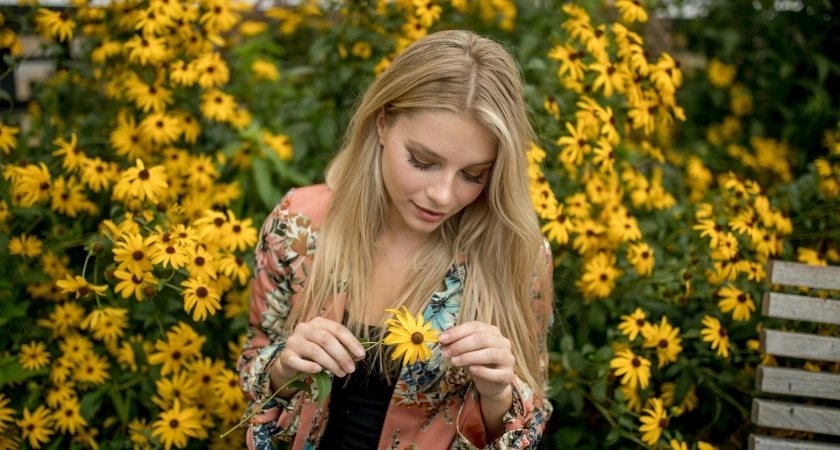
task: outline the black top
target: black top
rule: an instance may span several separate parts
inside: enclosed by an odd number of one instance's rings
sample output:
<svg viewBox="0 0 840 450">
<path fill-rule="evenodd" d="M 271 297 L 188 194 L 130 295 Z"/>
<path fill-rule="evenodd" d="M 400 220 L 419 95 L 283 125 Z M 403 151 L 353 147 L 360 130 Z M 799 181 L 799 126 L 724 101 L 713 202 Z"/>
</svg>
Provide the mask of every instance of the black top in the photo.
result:
<svg viewBox="0 0 840 450">
<path fill-rule="evenodd" d="M 371 368 L 372 354 L 367 352 L 365 358 L 356 363 L 356 370 L 349 377 L 346 388 L 344 385 L 347 378 L 334 377 L 329 406 L 329 415 L 326 428 L 319 444 L 319 449 L 330 450 L 369 450 L 377 448 L 394 386 L 388 384 L 376 366 Z M 369 326 L 370 336 L 376 336 L 379 327 Z"/>
</svg>

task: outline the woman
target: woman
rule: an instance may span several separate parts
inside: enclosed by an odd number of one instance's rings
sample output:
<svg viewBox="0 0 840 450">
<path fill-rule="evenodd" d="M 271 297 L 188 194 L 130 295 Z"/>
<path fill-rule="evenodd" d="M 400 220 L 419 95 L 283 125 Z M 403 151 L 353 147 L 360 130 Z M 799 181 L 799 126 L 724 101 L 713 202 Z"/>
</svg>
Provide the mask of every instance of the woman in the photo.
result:
<svg viewBox="0 0 840 450">
<path fill-rule="evenodd" d="M 243 389 L 252 401 L 249 410 L 264 409 L 250 420 L 247 437 L 249 448 L 270 449 L 272 440 L 294 441 L 292 449 L 471 449 L 480 448 L 535 449 L 552 409 L 547 399 L 545 339 L 552 317 L 551 254 L 529 200 L 526 150 L 534 135 L 527 118 L 517 63 L 499 44 L 473 33 L 458 30 L 433 33 L 409 46 L 371 86 L 359 102 L 340 151 L 327 167 L 326 184 L 290 190 L 265 222 L 257 245 L 248 340 L 238 363 Z M 384 309 L 403 307 L 424 317 L 440 334 L 440 345 L 430 346 L 432 359 L 405 365 L 390 357 L 391 346 L 377 346 L 366 355 L 357 336 L 380 341 L 383 321 L 395 317 Z M 310 374 L 324 369 L 332 373 L 334 388 L 320 408 L 305 392 L 286 389 L 265 405 L 265 399 L 299 373 Z"/>
</svg>

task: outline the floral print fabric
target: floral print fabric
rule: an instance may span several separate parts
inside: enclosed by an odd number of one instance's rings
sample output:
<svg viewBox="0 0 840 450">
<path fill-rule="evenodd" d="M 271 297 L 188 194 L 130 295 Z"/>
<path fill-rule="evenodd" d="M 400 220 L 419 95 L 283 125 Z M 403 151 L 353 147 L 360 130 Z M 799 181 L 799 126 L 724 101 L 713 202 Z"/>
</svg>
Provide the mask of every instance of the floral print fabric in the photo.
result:
<svg viewBox="0 0 840 450">
<path fill-rule="evenodd" d="M 246 342 L 237 364 L 241 387 L 249 400 L 248 413 L 264 406 L 246 425 L 248 449 L 271 450 L 273 440 L 293 441 L 292 450 L 316 449 L 329 417 L 329 395 L 320 409 L 302 390 L 288 400 L 265 400 L 271 396 L 269 370 L 285 344 L 286 336 L 281 332 L 306 278 L 306 269 L 316 250 L 318 226 L 329 199 L 329 191 L 324 184 L 290 190 L 264 222 L 255 251 L 256 257 L 251 295 L 250 324 Z M 505 433 L 493 442 L 486 442 L 478 394 L 467 372 L 460 368 L 450 368 L 439 377 L 445 361 L 440 348 L 433 348 L 431 360 L 404 367 L 397 381 L 386 416 L 378 449 L 383 450 L 412 449 L 432 450 L 515 449 L 534 449 L 553 410 L 551 403 L 544 400 L 548 385 L 540 386 L 541 395 L 535 396 L 533 389 L 517 376 L 513 383 L 513 405 L 504 417 Z M 462 298 L 462 284 L 468 267 L 465 255 L 461 256 L 444 276 L 445 289 L 432 295 L 423 317 L 440 333 L 455 325 Z M 329 298 L 337 308 L 325 308 L 334 312 L 323 316 L 335 320 L 343 316 L 344 297 Z M 546 240 L 544 248 L 547 270 L 552 270 L 550 249 Z M 541 350 L 541 368 L 547 370 L 548 356 L 543 342 Z M 539 291 L 535 285 L 534 299 L 540 299 Z"/>
</svg>

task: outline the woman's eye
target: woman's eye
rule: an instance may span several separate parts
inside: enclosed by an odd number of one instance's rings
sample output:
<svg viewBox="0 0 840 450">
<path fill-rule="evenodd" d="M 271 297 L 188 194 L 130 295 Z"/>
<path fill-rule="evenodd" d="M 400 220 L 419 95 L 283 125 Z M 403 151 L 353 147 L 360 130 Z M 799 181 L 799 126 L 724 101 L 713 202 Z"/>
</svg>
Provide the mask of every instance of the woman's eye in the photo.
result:
<svg viewBox="0 0 840 450">
<path fill-rule="evenodd" d="M 408 163 L 414 167 L 419 169 L 422 171 L 428 170 L 432 165 L 433 164 L 424 164 L 418 161 L 414 156 L 410 154 L 408 159 Z"/>
<path fill-rule="evenodd" d="M 470 174 L 466 172 L 462 172 L 465 180 L 472 183 L 481 184 L 484 182 L 484 177 L 480 175 L 479 176 L 475 176 Z"/>
</svg>

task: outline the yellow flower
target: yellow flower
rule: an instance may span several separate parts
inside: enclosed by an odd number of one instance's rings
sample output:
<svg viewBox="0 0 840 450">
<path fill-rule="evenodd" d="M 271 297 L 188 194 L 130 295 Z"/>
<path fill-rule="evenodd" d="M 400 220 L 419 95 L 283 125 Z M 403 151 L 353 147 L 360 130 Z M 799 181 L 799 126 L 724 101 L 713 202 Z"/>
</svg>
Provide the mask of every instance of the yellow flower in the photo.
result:
<svg viewBox="0 0 840 450">
<path fill-rule="evenodd" d="M 654 256 L 653 258 L 654 250 L 646 243 L 643 242 L 638 244 L 633 244 L 628 247 L 627 259 L 634 267 L 640 276 L 647 276 L 651 274 L 655 263 Z"/>
<path fill-rule="evenodd" d="M 202 429 L 201 418 L 201 414 L 196 407 L 181 408 L 180 401 L 176 399 L 172 408 L 161 413 L 158 419 L 153 424 L 152 436 L 159 436 L 166 450 L 170 450 L 173 444 L 178 448 L 185 447 L 190 437 L 198 437 Z"/>
<path fill-rule="evenodd" d="M 716 318 L 706 315 L 702 322 L 707 327 L 700 331 L 704 342 L 711 342 L 711 349 L 718 349 L 717 354 L 725 359 L 729 356 L 730 348 L 730 344 L 727 329 L 722 327 L 720 321 Z"/>
<path fill-rule="evenodd" d="M 642 424 L 639 431 L 643 432 L 642 440 L 646 443 L 652 446 L 656 445 L 660 437 L 663 430 L 668 427 L 669 423 L 666 412 L 663 407 L 663 403 L 661 399 L 657 398 L 651 398 L 649 402 L 650 407 L 644 409 L 643 414 L 640 420 Z"/>
<path fill-rule="evenodd" d="M 676 386 L 674 382 L 666 382 L 661 385 L 661 393 L 660 398 L 662 399 L 664 408 L 674 406 Z M 699 400 L 696 394 L 696 387 L 692 384 L 686 392 L 682 401 L 678 408 L 683 410 L 692 411 L 698 406 Z"/>
<path fill-rule="evenodd" d="M 113 275 L 121 281 L 114 288 L 115 293 L 120 293 L 123 298 L 127 298 L 134 294 L 137 301 L 140 301 L 147 297 L 144 291 L 146 286 L 150 286 L 154 287 L 157 282 L 151 271 L 147 271 L 141 272 L 139 276 L 131 272 L 123 270 L 116 270 Z"/>
<path fill-rule="evenodd" d="M 634 340 L 643 329 L 649 324 L 645 319 L 646 316 L 644 312 L 641 308 L 637 308 L 631 315 L 621 315 L 622 323 L 618 325 L 618 329 L 625 335 L 628 335 L 630 340 Z"/>
<path fill-rule="evenodd" d="M 29 370 L 37 370 L 49 363 L 50 353 L 46 351 L 46 345 L 42 342 L 31 341 L 29 344 L 22 344 L 20 348 L 19 360 L 22 368 Z"/>
<path fill-rule="evenodd" d="M 154 65 L 159 63 L 165 59 L 168 52 L 164 38 L 160 38 L 152 36 L 145 36 L 135 35 L 129 41 L 124 44 L 124 48 L 129 52 L 129 62 L 144 65 L 150 64 Z"/>
<path fill-rule="evenodd" d="M 644 389 L 649 383 L 651 374 L 650 369 L 651 363 L 648 359 L 635 355 L 629 348 L 618 353 L 616 357 L 610 361 L 610 368 L 616 369 L 615 376 L 623 376 L 620 383 L 629 387 L 635 389 L 637 385 Z"/>
<path fill-rule="evenodd" d="M 623 273 L 615 267 L 616 260 L 614 255 L 609 255 L 605 253 L 599 253 L 584 263 L 583 273 L 580 279 L 575 281 L 575 285 L 587 299 L 608 297 L 615 287 L 615 279 Z"/>
<path fill-rule="evenodd" d="M 569 239 L 569 234 L 573 228 L 573 224 L 570 218 L 563 213 L 564 204 L 561 204 L 557 206 L 554 218 L 543 226 L 540 230 L 551 240 L 561 245 L 568 243 Z"/>
<path fill-rule="evenodd" d="M 63 433 L 76 434 L 78 428 L 80 431 L 82 427 L 87 426 L 87 422 L 80 414 L 80 405 L 78 399 L 73 396 L 62 401 L 60 407 L 54 412 L 52 416 L 55 423 L 55 427 Z"/>
<path fill-rule="evenodd" d="M 686 443 L 684 442 L 680 442 L 675 439 L 671 439 L 669 443 L 669 446 L 670 444 L 672 450 L 689 450 Z"/>
<path fill-rule="evenodd" d="M 9 151 L 16 149 L 17 145 L 17 138 L 14 136 L 19 133 L 20 129 L 17 127 L 11 127 L 3 125 L 0 125 L 0 149 L 7 155 L 11 152 Z"/>
<path fill-rule="evenodd" d="M 384 325 L 389 325 L 388 329 L 389 335 L 384 339 L 384 344 L 397 346 L 391 356 L 394 361 L 403 355 L 403 366 L 421 361 L 425 362 L 432 357 L 431 351 L 426 344 L 438 342 L 437 329 L 430 329 L 432 323 L 425 323 L 422 314 L 418 313 L 416 320 L 412 316 L 406 307 L 402 306 L 404 313 L 394 309 L 388 309 L 384 311 L 393 313 L 397 318 L 384 321 Z"/>
<path fill-rule="evenodd" d="M 574 128 L 570 122 L 566 122 L 565 126 L 571 135 L 558 138 L 557 145 L 564 147 L 559 155 L 559 159 L 569 166 L 580 166 L 583 162 L 583 157 L 591 152 L 591 147 L 588 141 L 588 137 L 584 131 L 584 123 L 579 120 Z"/>
<path fill-rule="evenodd" d="M 15 254 L 30 258 L 34 258 L 40 255 L 42 251 L 42 242 L 37 237 L 29 235 L 23 234 L 18 237 L 14 237 L 9 241 L 8 248 L 10 256 Z"/>
<path fill-rule="evenodd" d="M 39 8 L 35 20 L 36 26 L 41 34 L 51 39 L 58 37 L 59 42 L 63 42 L 72 39 L 73 35 L 73 31 L 77 24 L 71 19 L 70 14 L 71 10 L 55 11 L 43 8 Z"/>
<path fill-rule="evenodd" d="M 6 429 L 13 419 L 16 412 L 14 409 L 5 407 L 12 401 L 10 399 L 6 398 L 4 394 L 0 393 L 0 432 Z"/>
<path fill-rule="evenodd" d="M 273 81 L 279 80 L 280 76 L 276 67 L 274 64 L 268 61 L 258 59 L 251 65 L 251 70 L 254 74 L 254 79 L 258 80 L 263 79 Z"/>
<path fill-rule="evenodd" d="M 708 443 L 700 441 L 697 442 L 698 450 L 719 450 L 719 448 L 718 447 Z"/>
<path fill-rule="evenodd" d="M 151 236 L 144 239 L 141 234 L 123 234 L 117 244 L 113 251 L 114 255 L 114 260 L 119 263 L 119 269 L 128 271 L 140 277 L 146 272 L 150 271 L 154 268 L 149 260 L 152 251 L 151 247 L 155 238 Z"/>
<path fill-rule="evenodd" d="M 199 74 L 198 85 L 205 89 L 209 89 L 226 84 L 229 80 L 230 70 L 218 52 L 213 52 L 201 56 L 190 63 L 193 67 L 194 71 Z"/>
<path fill-rule="evenodd" d="M 648 21 L 648 15 L 641 5 L 639 0 L 616 0 L 615 5 L 618 8 L 622 15 L 622 20 L 626 23 L 631 24 L 638 21 L 642 23 Z"/>
<path fill-rule="evenodd" d="M 709 65 L 707 74 L 709 80 L 713 86 L 720 88 L 726 88 L 731 85 L 735 78 L 737 70 L 735 66 L 725 64 L 716 58 L 713 58 Z"/>
<path fill-rule="evenodd" d="M 756 311 L 756 307 L 749 294 L 744 292 L 737 288 L 730 286 L 726 286 L 719 290 L 717 296 L 722 299 L 717 303 L 722 313 L 733 312 L 733 319 L 737 321 L 744 321 L 749 320 L 752 311 Z"/>
<path fill-rule="evenodd" d="M 160 165 L 147 169 L 141 159 L 136 159 L 137 166 L 129 168 L 123 172 L 113 191 L 113 197 L 124 200 L 129 200 L 128 196 L 141 200 L 148 199 L 153 202 L 157 202 L 160 196 L 165 196 L 169 185 L 164 166 Z"/>
<path fill-rule="evenodd" d="M 203 274 L 199 274 L 196 279 L 190 278 L 180 284 L 186 288 L 182 293 L 184 300 L 184 310 L 188 313 L 192 312 L 193 321 L 204 321 L 208 313 L 213 316 L 217 310 L 221 309 L 220 299 L 221 295 L 208 281 L 207 277 Z"/>
<path fill-rule="evenodd" d="M 440 20 L 440 17 L 442 12 L 442 8 L 434 3 L 432 0 L 413 0 L 415 8 L 415 14 L 419 19 L 422 25 L 427 28 L 431 27 L 434 21 Z"/>
<path fill-rule="evenodd" d="M 49 436 L 55 433 L 51 428 L 52 422 L 49 410 L 41 404 L 34 412 L 30 413 L 29 408 L 24 407 L 22 419 L 16 420 L 16 423 L 20 429 L 24 439 L 29 439 L 30 446 L 35 449 L 40 449 L 42 443 L 46 443 L 50 440 Z"/>
<path fill-rule="evenodd" d="M 203 115 L 209 119 L 219 122 L 226 122 L 234 118 L 235 111 L 237 106 L 236 102 L 232 96 L 221 91 L 214 89 L 201 94 L 201 104 L 200 108 Z"/>
<path fill-rule="evenodd" d="M 642 343 L 644 348 L 656 348 L 659 369 L 667 363 L 676 361 L 678 355 L 682 350 L 681 344 L 682 339 L 678 337 L 679 328 L 674 328 L 667 322 L 667 317 L 663 316 L 660 324 L 652 325 L 641 331 L 645 341 Z"/>
<path fill-rule="evenodd" d="M 62 289 L 62 293 L 74 293 L 76 299 L 83 297 L 87 297 L 90 292 L 94 292 L 97 296 L 104 296 L 107 289 L 107 285 L 96 286 L 88 283 L 85 278 L 78 276 L 73 277 L 68 274 L 65 280 L 60 280 L 56 282 L 57 286 Z"/>
</svg>

